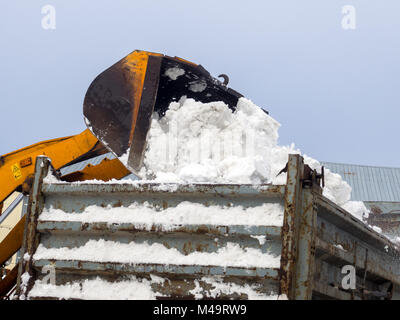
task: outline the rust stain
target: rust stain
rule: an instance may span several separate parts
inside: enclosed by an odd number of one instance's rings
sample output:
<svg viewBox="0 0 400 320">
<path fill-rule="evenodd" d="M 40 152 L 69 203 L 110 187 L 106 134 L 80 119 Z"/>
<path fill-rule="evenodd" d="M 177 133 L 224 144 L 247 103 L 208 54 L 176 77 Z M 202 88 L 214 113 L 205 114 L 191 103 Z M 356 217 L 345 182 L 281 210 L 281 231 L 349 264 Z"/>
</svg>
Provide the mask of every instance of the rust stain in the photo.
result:
<svg viewBox="0 0 400 320">
<path fill-rule="evenodd" d="M 121 200 L 116 201 L 118 202 L 112 204 L 112 206 L 113 208 L 118 207 L 122 207 L 122 203 Z"/>
<path fill-rule="evenodd" d="M 193 252 L 194 250 L 192 246 L 192 244 L 189 240 L 189 242 L 185 242 L 183 246 L 183 252 L 187 255 Z"/>
</svg>

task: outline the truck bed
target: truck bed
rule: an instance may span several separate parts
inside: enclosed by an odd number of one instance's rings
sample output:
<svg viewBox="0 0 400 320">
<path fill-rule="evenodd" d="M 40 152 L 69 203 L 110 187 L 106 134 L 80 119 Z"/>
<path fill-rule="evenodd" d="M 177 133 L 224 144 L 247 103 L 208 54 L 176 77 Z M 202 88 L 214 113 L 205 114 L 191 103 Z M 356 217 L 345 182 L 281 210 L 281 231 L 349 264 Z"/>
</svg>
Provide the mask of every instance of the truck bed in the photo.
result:
<svg viewBox="0 0 400 320">
<path fill-rule="evenodd" d="M 384 237 L 323 196 L 317 181 L 305 181 L 303 158 L 298 155 L 290 155 L 289 159 L 286 185 L 245 185 L 126 183 L 70 183 L 45 180 L 51 163 L 44 157 L 37 158 L 34 184 L 31 191 L 16 293 L 16 297 L 22 299 L 276 299 L 398 299 L 400 280 L 399 248 Z M 355 288 L 348 288 L 341 284 L 346 274 L 341 272 L 345 265 L 354 266 L 356 273 Z"/>
</svg>

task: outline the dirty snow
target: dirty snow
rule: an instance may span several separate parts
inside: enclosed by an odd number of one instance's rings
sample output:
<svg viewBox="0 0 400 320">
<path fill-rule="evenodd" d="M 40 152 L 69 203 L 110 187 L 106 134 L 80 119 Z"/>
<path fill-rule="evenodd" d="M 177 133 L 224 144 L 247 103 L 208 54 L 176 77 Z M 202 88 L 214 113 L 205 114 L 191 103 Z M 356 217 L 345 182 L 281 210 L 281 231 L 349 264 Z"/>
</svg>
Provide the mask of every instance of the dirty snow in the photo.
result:
<svg viewBox="0 0 400 320">
<path fill-rule="evenodd" d="M 60 299 L 110 300 L 153 300 L 164 295 L 154 290 L 153 284 L 163 284 L 168 279 L 151 274 L 150 275 L 151 280 L 132 276 L 127 280 L 115 282 L 109 282 L 98 277 L 90 280 L 77 281 L 60 285 L 54 285 L 37 279 L 27 298 L 52 297 Z M 272 291 L 270 294 L 259 292 L 263 289 L 261 284 L 250 284 L 240 285 L 230 282 L 225 282 L 222 276 L 207 276 L 198 280 L 194 280 L 195 288 L 187 292 L 194 295 L 195 299 L 213 298 L 217 298 L 223 295 L 231 295 L 236 294 L 240 296 L 244 295 L 251 300 L 278 300 L 278 295 Z M 200 282 L 207 284 L 208 289 L 204 290 L 200 285 Z"/>
<path fill-rule="evenodd" d="M 122 243 L 102 239 L 98 240 L 89 240 L 83 246 L 72 248 L 63 247 L 61 248 L 46 248 L 41 243 L 33 257 L 34 260 L 48 259 L 67 260 L 78 260 L 103 262 L 153 264 L 199 265 L 204 265 L 205 261 L 209 265 L 227 267 L 242 267 L 279 268 L 280 264 L 280 255 L 276 255 L 253 248 L 241 248 L 237 243 L 227 242 L 226 246 L 220 248 L 215 252 L 200 252 L 196 251 L 186 255 L 174 248 L 167 249 L 164 245 L 158 243 L 148 244 L 147 242 L 139 243 L 132 242 L 128 243 Z"/>
<path fill-rule="evenodd" d="M 39 217 L 40 221 L 77 221 L 86 223 L 97 222 L 118 223 L 134 223 L 136 227 L 144 228 L 150 230 L 153 225 L 162 225 L 165 231 L 170 230 L 178 225 L 187 224 L 233 225 L 252 225 L 281 226 L 283 223 L 283 215 L 284 209 L 282 205 L 278 203 L 264 203 L 261 205 L 247 208 L 240 206 L 229 207 L 213 205 L 208 206 L 198 203 L 183 201 L 175 207 L 171 207 L 164 209 L 159 207 L 157 208 L 146 202 L 142 204 L 136 202 L 127 207 L 112 207 L 111 205 L 104 207 L 94 205 L 86 207 L 82 213 L 67 213 L 59 209 L 49 208 L 45 208 Z"/>
<path fill-rule="evenodd" d="M 207 86 L 207 84 L 206 82 L 201 80 L 196 80 L 198 81 L 193 81 L 189 83 L 189 90 L 193 92 L 201 92 L 205 90 Z"/>
<path fill-rule="evenodd" d="M 96 279 L 72 282 L 62 285 L 55 285 L 39 280 L 36 281 L 29 293 L 28 298 L 37 297 L 54 297 L 60 299 L 75 299 L 98 300 L 153 300 L 163 295 L 160 293 L 154 292 L 152 289 L 151 284 L 156 282 L 145 279 L 139 279 L 132 275 L 129 280 L 114 282 L 109 282 L 97 277 Z"/>
<path fill-rule="evenodd" d="M 165 75 L 169 77 L 171 80 L 175 80 L 180 76 L 184 74 L 185 74 L 185 70 L 177 67 L 174 67 L 170 68 L 165 71 Z"/>
<path fill-rule="evenodd" d="M 268 294 L 259 292 L 263 288 L 261 284 L 251 284 L 240 285 L 235 283 L 229 282 L 224 281 L 223 277 L 217 276 L 211 276 L 207 277 L 203 277 L 199 280 L 195 280 L 195 288 L 188 292 L 194 295 L 195 299 L 218 298 L 222 295 L 229 295 L 231 296 L 235 294 L 239 295 L 245 295 L 250 300 L 277 300 L 279 296 L 275 293 Z M 200 286 L 200 282 L 204 282 L 206 284 L 211 285 L 211 289 L 205 290 Z"/>
<path fill-rule="evenodd" d="M 226 104 L 221 101 L 217 102 L 203 103 L 183 97 L 177 102 L 171 102 L 165 116 L 160 119 L 157 113 L 153 113 L 153 119 L 148 136 L 148 142 L 144 160 L 144 165 L 139 175 L 144 179 L 159 182 L 200 183 L 281 184 L 286 184 L 286 173 L 276 176 L 280 170 L 285 167 L 289 154 L 300 154 L 300 150 L 296 149 L 294 145 L 284 146 L 278 145 L 278 131 L 280 124 L 249 100 L 245 98 L 240 98 L 235 113 L 231 111 Z M 340 176 L 326 169 L 324 195 L 328 198 L 344 208 L 360 219 L 367 213 L 367 209 L 362 202 L 350 201 L 351 188 Z M 304 154 L 305 163 L 313 169 L 321 170 L 321 166 L 318 161 Z"/>
</svg>

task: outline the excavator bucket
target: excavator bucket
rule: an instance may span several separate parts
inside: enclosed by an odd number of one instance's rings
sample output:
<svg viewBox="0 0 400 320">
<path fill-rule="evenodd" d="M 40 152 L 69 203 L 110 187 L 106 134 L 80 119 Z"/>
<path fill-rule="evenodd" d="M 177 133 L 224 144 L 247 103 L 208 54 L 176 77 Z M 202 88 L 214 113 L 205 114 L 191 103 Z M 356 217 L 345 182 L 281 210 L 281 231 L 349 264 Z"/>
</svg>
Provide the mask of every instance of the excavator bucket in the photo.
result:
<svg viewBox="0 0 400 320">
<path fill-rule="evenodd" d="M 214 78 L 201 66 L 177 57 L 170 57 L 165 55 L 137 50 L 128 55 L 99 75 L 91 84 L 85 96 L 83 110 L 87 127 L 102 143 L 120 159 L 129 170 L 137 174 L 141 168 L 146 144 L 146 138 L 150 127 L 153 112 L 158 112 L 161 118 L 168 108 L 171 101 L 177 101 L 183 96 L 203 102 L 223 101 L 234 111 L 241 94 L 229 88 L 225 84 Z"/>
</svg>

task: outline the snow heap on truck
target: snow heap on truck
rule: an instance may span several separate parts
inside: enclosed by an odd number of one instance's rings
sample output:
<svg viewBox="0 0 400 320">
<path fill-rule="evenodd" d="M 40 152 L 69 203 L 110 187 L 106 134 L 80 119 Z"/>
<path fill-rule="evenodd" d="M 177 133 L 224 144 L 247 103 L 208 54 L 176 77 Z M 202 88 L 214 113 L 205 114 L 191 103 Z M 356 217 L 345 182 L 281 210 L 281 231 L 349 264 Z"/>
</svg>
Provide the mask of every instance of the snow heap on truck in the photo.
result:
<svg viewBox="0 0 400 320">
<path fill-rule="evenodd" d="M 286 172 L 279 173 L 286 165 L 289 154 L 301 154 L 300 150 L 296 149 L 294 144 L 287 146 L 278 145 L 278 131 L 280 124 L 274 119 L 248 99 L 244 98 L 239 99 L 236 110 L 232 112 L 226 104 L 220 101 L 216 102 L 204 103 L 183 97 L 178 101 L 171 102 L 165 116 L 160 118 L 158 113 L 154 113 L 148 137 L 148 143 L 144 158 L 144 165 L 140 173 L 144 179 L 156 182 L 195 183 L 276 184 L 286 184 Z M 325 168 L 325 184 L 323 195 L 348 211 L 361 220 L 368 214 L 367 209 L 361 201 L 350 201 L 351 187 L 337 174 Z M 320 162 L 304 154 L 305 163 L 313 169 L 321 170 Z"/>
<path fill-rule="evenodd" d="M 154 113 L 147 139 L 147 145 L 140 174 L 143 180 L 125 180 L 72 182 L 73 201 L 64 198 L 63 193 L 54 192 L 47 197 L 38 219 L 41 226 L 54 226 L 49 238 L 45 237 L 31 257 L 36 265 L 45 265 L 50 261 L 60 261 L 69 267 L 94 264 L 116 277 L 111 280 L 99 273 L 92 273 L 93 277 L 87 278 L 80 267 L 76 268 L 76 278 L 65 278 L 65 282 L 55 285 L 37 279 L 27 295 L 28 299 L 51 297 L 63 299 L 151 299 L 174 296 L 177 292 L 187 298 L 215 298 L 284 299 L 285 295 L 279 296 L 278 283 L 259 274 L 268 274 L 282 268 L 281 262 L 283 241 L 281 234 L 285 213 L 283 199 L 267 196 L 265 184 L 285 185 L 287 176 L 283 170 L 291 153 L 300 154 L 294 145 L 282 146 L 278 144 L 279 123 L 248 99 L 240 98 L 234 112 L 223 102 L 202 103 L 183 96 L 179 101 L 171 102 L 164 116 Z M 326 169 L 324 195 L 360 219 L 368 213 L 362 202 L 350 201 L 351 187 L 338 175 Z M 303 154 L 304 160 L 312 169 L 321 170 L 320 162 Z M 97 183 L 106 184 L 96 192 L 95 201 L 83 191 L 96 190 Z M 64 184 L 49 173 L 44 183 Z M 120 266 L 131 273 L 113 274 Z M 125 184 L 120 188 L 129 194 L 118 193 L 117 184 Z M 340 229 L 340 233 L 348 235 L 347 231 Z M 100 228 L 105 232 L 91 232 Z M 335 247 L 342 245 L 334 240 Z M 132 234 L 123 230 L 135 230 Z M 148 271 L 143 274 L 143 265 Z M 204 232 L 205 225 L 210 232 Z M 69 233 L 64 236 L 65 227 Z M 77 239 L 71 244 L 70 238 Z M 217 184 L 225 184 L 221 189 Z"/>
</svg>

